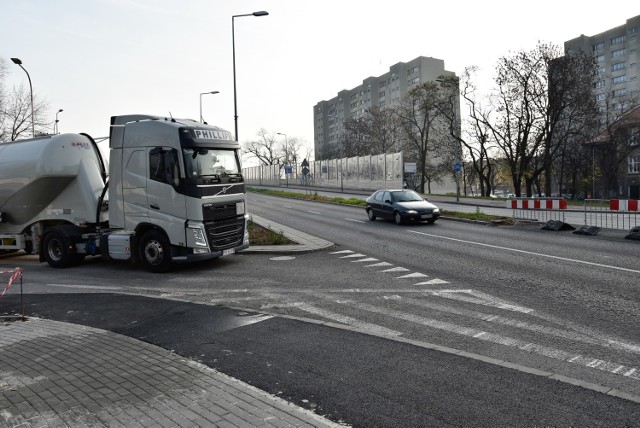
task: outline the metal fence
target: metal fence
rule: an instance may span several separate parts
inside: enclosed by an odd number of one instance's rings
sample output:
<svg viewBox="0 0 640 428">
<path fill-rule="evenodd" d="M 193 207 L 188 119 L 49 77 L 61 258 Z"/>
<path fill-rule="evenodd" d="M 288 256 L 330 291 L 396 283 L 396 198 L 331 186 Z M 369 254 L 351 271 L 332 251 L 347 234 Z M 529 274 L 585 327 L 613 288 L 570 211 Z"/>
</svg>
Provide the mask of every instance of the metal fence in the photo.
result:
<svg viewBox="0 0 640 428">
<path fill-rule="evenodd" d="M 638 201 L 632 200 L 585 199 L 582 207 L 577 206 L 569 208 L 565 199 L 545 198 L 516 198 L 507 201 L 507 208 L 512 208 L 512 215 L 514 219 L 545 222 L 552 220 L 572 224 L 577 227 L 582 222 L 584 227 L 593 227 L 605 229 L 630 230 L 640 225 L 640 211 L 638 207 Z"/>
<path fill-rule="evenodd" d="M 283 186 L 289 184 L 305 185 L 318 187 L 373 190 L 381 188 L 402 188 L 403 182 L 403 154 L 395 153 L 335 159 L 309 162 L 308 166 L 300 164 L 290 165 L 291 173 L 287 173 L 283 167 L 277 165 L 249 167 L 243 169 L 243 175 L 245 182 L 249 185 L 260 185 Z"/>
<path fill-rule="evenodd" d="M 629 230 L 640 225 L 639 216 L 640 212 L 636 211 L 632 211 L 625 208 L 621 209 L 617 209 L 615 202 L 620 200 L 589 199 L 584 200 L 584 224 L 587 226 L 594 226 L 607 229 Z M 611 208 L 616 206 L 616 210 Z"/>
<path fill-rule="evenodd" d="M 566 206 L 566 200 L 557 198 L 519 198 L 507 200 L 507 208 L 512 208 L 512 218 L 519 220 L 523 220 L 545 222 L 552 220 L 565 222 L 566 218 L 565 214 Z"/>
</svg>

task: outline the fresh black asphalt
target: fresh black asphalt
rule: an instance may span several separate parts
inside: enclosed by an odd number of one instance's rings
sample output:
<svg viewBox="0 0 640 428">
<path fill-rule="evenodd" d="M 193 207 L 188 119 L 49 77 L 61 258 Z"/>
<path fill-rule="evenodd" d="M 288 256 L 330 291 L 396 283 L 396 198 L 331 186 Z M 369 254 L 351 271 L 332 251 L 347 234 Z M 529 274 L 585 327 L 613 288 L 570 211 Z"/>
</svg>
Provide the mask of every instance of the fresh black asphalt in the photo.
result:
<svg viewBox="0 0 640 428">
<path fill-rule="evenodd" d="M 520 426 L 640 426 L 640 408 L 639 404 L 564 383 L 459 356 L 343 329 L 286 318 L 270 317 L 228 308 L 136 296 L 112 294 L 25 294 L 25 316 L 44 318 L 96 327 L 148 342 L 204 364 L 333 420 L 357 427 Z M 19 305 L 17 295 L 8 295 L 0 301 L 0 314 L 15 313 Z"/>
</svg>

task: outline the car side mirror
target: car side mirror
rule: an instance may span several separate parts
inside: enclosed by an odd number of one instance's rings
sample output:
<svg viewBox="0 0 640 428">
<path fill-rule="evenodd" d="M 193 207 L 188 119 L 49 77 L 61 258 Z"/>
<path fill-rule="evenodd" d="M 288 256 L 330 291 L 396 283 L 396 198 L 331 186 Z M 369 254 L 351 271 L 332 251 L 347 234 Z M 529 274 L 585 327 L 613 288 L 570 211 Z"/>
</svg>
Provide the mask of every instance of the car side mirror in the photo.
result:
<svg viewBox="0 0 640 428">
<path fill-rule="evenodd" d="M 385 203 L 391 204 L 391 200 L 385 200 Z"/>
</svg>

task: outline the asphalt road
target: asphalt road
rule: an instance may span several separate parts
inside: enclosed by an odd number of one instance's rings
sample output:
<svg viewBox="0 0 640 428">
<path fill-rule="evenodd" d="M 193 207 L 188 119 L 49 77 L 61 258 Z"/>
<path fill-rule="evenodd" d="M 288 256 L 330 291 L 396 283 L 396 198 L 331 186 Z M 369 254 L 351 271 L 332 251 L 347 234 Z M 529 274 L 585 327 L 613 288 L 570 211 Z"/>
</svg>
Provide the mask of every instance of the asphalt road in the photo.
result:
<svg viewBox="0 0 640 428">
<path fill-rule="evenodd" d="M 181 266 L 168 275 L 153 275 L 126 264 L 90 259 L 81 267 L 56 271 L 27 257 L 0 260 L 0 266 L 12 267 L 18 262 L 24 269 L 29 314 L 89 324 L 141 338 L 202 362 L 333 419 L 359 426 L 637 426 L 639 403 L 606 395 L 607 390 L 640 396 L 637 366 L 640 353 L 638 270 L 638 245 L 611 231 L 591 238 L 559 232 L 540 231 L 538 227 L 496 227 L 439 220 L 433 225 L 398 225 L 383 221 L 369 222 L 363 209 L 250 195 L 248 207 L 252 212 L 335 242 L 336 248 L 318 253 L 290 256 L 242 254 L 204 264 Z M 0 303 L 0 310 L 17 306 L 14 294 Z M 298 321 L 310 318 L 324 324 Z"/>
<path fill-rule="evenodd" d="M 339 422 L 359 427 L 532 426 L 636 426 L 640 418 L 640 404 L 614 397 L 535 374 L 531 374 L 461 355 L 328 326 L 218 307 L 137 296 L 95 293 L 28 295 L 27 311 L 30 316 L 44 317 L 106 329 L 155 344 L 202 363 Z M 0 310 L 7 304 L 17 304 L 14 296 L 7 302 L 0 302 Z"/>
</svg>

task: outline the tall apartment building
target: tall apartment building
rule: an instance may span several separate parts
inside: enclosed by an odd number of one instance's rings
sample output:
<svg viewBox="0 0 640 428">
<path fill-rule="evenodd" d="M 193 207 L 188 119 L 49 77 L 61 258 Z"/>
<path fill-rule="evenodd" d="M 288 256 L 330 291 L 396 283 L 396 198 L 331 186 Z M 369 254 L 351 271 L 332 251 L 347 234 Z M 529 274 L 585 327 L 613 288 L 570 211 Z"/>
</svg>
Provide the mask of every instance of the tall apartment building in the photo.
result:
<svg viewBox="0 0 640 428">
<path fill-rule="evenodd" d="M 610 94 L 614 103 L 616 98 L 640 97 L 640 82 L 638 78 L 640 71 L 639 63 L 640 37 L 640 15 L 627 20 L 625 24 L 592 36 L 582 35 L 574 39 L 565 42 L 564 47 L 567 54 L 581 50 L 588 53 L 592 52 L 597 63 L 597 79 L 594 84 L 594 95 L 599 103 L 602 111 L 605 107 L 605 101 Z"/>
<path fill-rule="evenodd" d="M 407 63 L 401 62 L 391 66 L 388 72 L 378 77 L 367 77 L 362 84 L 352 89 L 340 91 L 336 97 L 327 101 L 321 101 L 314 106 L 314 149 L 317 159 L 327 158 L 322 154 L 329 152 L 329 148 L 336 147 L 343 132 L 345 122 L 364 114 L 366 110 L 374 106 L 385 107 L 398 103 L 408 92 L 413 86 L 428 82 L 434 81 L 442 76 L 455 76 L 455 73 L 445 70 L 443 60 L 421 56 Z"/>
<path fill-rule="evenodd" d="M 601 177 L 592 177 L 592 197 L 602 197 L 607 198 L 624 197 L 634 199 L 640 198 L 640 121 L 640 69 L 639 65 L 640 35 L 640 15 L 627 20 L 625 24 L 608 30 L 593 36 L 582 36 L 563 43 L 567 54 L 581 50 L 593 54 L 597 64 L 596 80 L 593 85 L 593 92 L 601 112 L 606 112 L 607 101 L 610 108 L 624 107 L 625 111 L 632 107 L 637 106 L 624 116 L 614 125 L 614 129 L 620 128 L 617 132 L 624 132 L 632 146 L 628 153 L 626 167 L 616 171 L 617 181 L 616 188 L 604 185 Z M 604 132 L 592 143 L 592 159 L 603 168 L 607 168 L 606 153 L 600 146 L 607 143 L 613 137 Z"/>
</svg>

